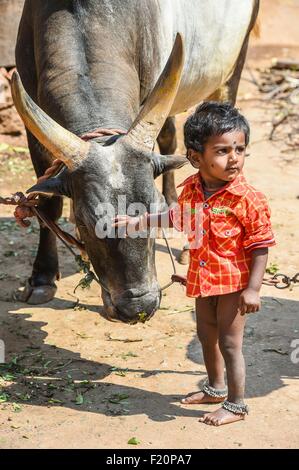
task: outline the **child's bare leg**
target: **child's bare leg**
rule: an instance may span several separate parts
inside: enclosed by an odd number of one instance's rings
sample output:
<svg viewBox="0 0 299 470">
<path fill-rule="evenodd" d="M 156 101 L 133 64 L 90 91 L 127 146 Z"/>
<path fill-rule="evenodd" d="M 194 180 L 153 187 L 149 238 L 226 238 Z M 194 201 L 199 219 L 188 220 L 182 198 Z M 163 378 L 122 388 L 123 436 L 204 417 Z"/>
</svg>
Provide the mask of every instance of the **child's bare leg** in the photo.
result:
<svg viewBox="0 0 299 470">
<path fill-rule="evenodd" d="M 218 345 L 217 314 L 217 299 L 215 298 L 196 298 L 196 305 L 197 333 L 202 346 L 204 360 L 207 371 L 210 386 L 221 391 L 225 388 L 224 375 L 224 362 Z M 183 399 L 182 403 L 187 404 L 216 403 L 224 401 L 225 397 L 213 397 L 202 391 L 192 394 Z"/>
<path fill-rule="evenodd" d="M 245 365 L 242 350 L 243 334 L 245 323 L 245 315 L 241 316 L 238 310 L 238 304 L 241 291 L 235 293 L 219 296 L 217 311 L 217 320 L 219 335 L 219 346 L 225 361 L 228 386 L 228 401 L 237 404 L 244 404 L 243 400 L 244 396 L 245 380 Z M 244 419 L 245 414 L 235 414 L 223 408 L 220 408 L 214 412 L 206 414 L 199 420 L 207 424 L 218 425 L 226 424 Z"/>
</svg>

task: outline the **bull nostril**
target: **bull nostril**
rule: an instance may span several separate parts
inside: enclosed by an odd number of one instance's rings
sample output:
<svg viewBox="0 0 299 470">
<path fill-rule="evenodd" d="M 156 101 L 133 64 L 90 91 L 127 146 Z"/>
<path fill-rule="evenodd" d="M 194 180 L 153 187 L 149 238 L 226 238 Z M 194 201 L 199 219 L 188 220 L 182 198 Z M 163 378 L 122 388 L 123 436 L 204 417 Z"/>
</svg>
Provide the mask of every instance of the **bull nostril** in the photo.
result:
<svg viewBox="0 0 299 470">
<path fill-rule="evenodd" d="M 121 314 L 121 316 L 133 321 L 143 322 L 147 321 L 149 317 L 155 312 L 159 305 L 160 297 L 155 293 L 146 293 L 148 294 L 138 297 L 131 298 L 127 298 L 121 297 L 115 305 L 118 310 Z"/>
<path fill-rule="evenodd" d="M 121 296 L 123 298 L 139 298 L 144 296 L 148 294 L 148 290 L 145 289 L 143 290 L 136 289 L 132 288 L 134 289 L 129 289 L 123 292 Z"/>
</svg>

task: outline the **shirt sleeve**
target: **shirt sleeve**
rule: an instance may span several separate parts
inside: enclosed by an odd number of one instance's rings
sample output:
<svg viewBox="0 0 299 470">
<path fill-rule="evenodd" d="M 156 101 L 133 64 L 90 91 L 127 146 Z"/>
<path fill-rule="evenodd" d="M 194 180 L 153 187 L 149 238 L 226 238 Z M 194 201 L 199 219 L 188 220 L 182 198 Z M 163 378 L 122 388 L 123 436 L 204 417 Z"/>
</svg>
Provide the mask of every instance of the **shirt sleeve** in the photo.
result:
<svg viewBox="0 0 299 470">
<path fill-rule="evenodd" d="M 173 226 L 176 230 L 182 232 L 183 230 L 183 222 L 182 207 L 178 202 L 176 205 L 172 207 L 169 211 L 169 216 Z"/>
<path fill-rule="evenodd" d="M 173 226 L 176 230 L 181 232 L 184 231 L 184 226 L 185 218 L 184 212 L 186 208 L 185 207 L 190 191 L 187 186 L 185 186 L 182 191 L 179 197 L 178 198 L 178 202 L 174 206 L 170 208 L 169 213 L 170 220 L 172 221 Z"/>
<path fill-rule="evenodd" d="M 244 222 L 245 235 L 243 241 L 243 245 L 246 251 L 250 251 L 255 249 L 273 246 L 275 245 L 275 240 L 272 229 L 270 217 L 271 215 L 270 209 L 265 196 L 260 193 L 248 203 L 247 213 Z"/>
</svg>

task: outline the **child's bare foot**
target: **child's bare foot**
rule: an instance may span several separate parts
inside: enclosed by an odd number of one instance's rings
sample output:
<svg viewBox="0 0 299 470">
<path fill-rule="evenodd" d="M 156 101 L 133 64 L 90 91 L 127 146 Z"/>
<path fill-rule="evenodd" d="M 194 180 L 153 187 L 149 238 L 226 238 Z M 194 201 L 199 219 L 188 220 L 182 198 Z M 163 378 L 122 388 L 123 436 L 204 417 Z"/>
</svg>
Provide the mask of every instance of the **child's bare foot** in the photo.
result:
<svg viewBox="0 0 299 470">
<path fill-rule="evenodd" d="M 181 400 L 181 403 L 189 405 L 190 404 L 201 404 L 214 403 L 218 403 L 222 402 L 227 398 L 225 397 L 213 397 L 201 391 L 198 392 L 190 395 L 189 395 Z"/>
<path fill-rule="evenodd" d="M 219 408 L 219 409 L 213 412 L 205 414 L 204 416 L 199 419 L 199 421 L 209 425 L 218 426 L 235 422 L 240 420 L 244 420 L 246 415 L 242 414 L 236 414 L 229 411 L 223 408 Z"/>
</svg>

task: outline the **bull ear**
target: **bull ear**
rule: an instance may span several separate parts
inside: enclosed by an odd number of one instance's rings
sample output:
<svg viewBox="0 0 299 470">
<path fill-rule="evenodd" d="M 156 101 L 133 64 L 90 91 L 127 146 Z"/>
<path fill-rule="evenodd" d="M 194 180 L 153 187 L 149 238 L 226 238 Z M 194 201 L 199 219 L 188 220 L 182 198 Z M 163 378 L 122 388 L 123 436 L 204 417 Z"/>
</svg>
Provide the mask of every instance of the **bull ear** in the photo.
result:
<svg viewBox="0 0 299 470">
<path fill-rule="evenodd" d="M 170 56 L 167 63 L 156 84 L 153 90 L 147 99 L 142 110 L 137 117 L 129 130 L 127 135 L 124 139 L 136 146 L 146 150 L 153 150 L 156 139 L 170 112 L 179 87 L 184 63 L 184 49 L 182 36 L 178 33 Z"/>
<path fill-rule="evenodd" d="M 27 190 L 26 193 L 31 194 L 37 194 L 47 196 L 52 196 L 57 195 L 70 197 L 70 194 L 66 178 L 60 177 L 53 177 L 36 184 Z"/>
<path fill-rule="evenodd" d="M 154 174 L 154 178 L 155 178 L 168 171 L 174 170 L 180 168 L 189 162 L 188 161 L 185 156 L 171 155 L 165 155 L 153 154 L 151 160 L 153 166 Z"/>
</svg>

